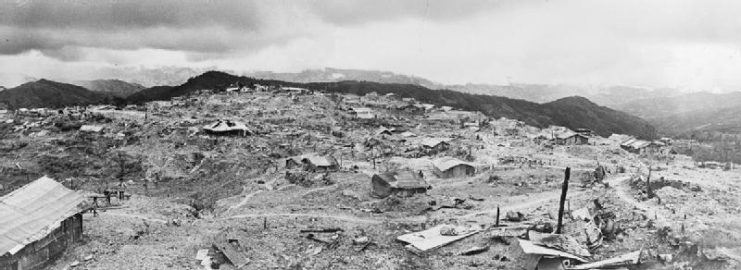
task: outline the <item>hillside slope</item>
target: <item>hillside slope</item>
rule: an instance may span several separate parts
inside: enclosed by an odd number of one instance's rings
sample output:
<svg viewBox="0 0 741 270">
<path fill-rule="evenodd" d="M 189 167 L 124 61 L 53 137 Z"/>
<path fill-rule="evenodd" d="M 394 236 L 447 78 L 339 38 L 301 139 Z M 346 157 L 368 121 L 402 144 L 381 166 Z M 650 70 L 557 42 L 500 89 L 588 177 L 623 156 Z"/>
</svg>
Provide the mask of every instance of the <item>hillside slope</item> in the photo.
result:
<svg viewBox="0 0 741 270">
<path fill-rule="evenodd" d="M 145 87 L 139 84 L 126 82 L 121 80 L 113 79 L 107 79 L 105 80 L 101 80 L 81 81 L 76 84 L 79 85 L 89 90 L 96 92 L 101 92 L 108 93 L 114 96 L 124 98 L 145 88 Z"/>
<path fill-rule="evenodd" d="M 42 79 L 37 81 L 23 84 L 17 87 L 5 90 L 0 93 L 0 103 L 4 103 L 10 109 L 44 107 L 55 108 L 68 106 L 104 103 L 113 103 L 116 99 L 107 94 L 95 92 L 91 91 L 79 86 Z"/>
<path fill-rule="evenodd" d="M 653 137 L 656 133 L 656 129 L 648 122 L 638 117 L 619 111 L 614 110 L 604 106 L 600 106 L 583 97 L 574 96 L 560 99 L 549 103 L 544 104 L 557 125 L 569 127 L 578 127 L 581 125 L 595 131 L 599 134 L 608 137 L 611 133 L 641 135 L 643 137 Z"/>
<path fill-rule="evenodd" d="M 620 133 L 629 134 L 645 138 L 651 138 L 655 136 L 655 129 L 644 120 L 607 108 L 599 106 L 583 98 L 566 98 L 558 102 L 542 104 L 516 99 L 487 95 L 477 95 L 448 90 L 433 90 L 419 85 L 409 84 L 385 84 L 373 82 L 346 81 L 334 82 L 296 83 L 272 80 L 261 80 L 252 78 L 235 76 L 221 72 L 211 71 L 188 80 L 185 84 L 170 88 L 152 88 L 143 90 L 129 97 L 129 101 L 139 103 L 151 100 L 166 100 L 175 96 L 187 95 L 201 89 L 225 89 L 228 85 L 239 82 L 246 85 L 259 84 L 265 85 L 302 87 L 334 93 L 339 93 L 363 95 L 372 92 L 382 94 L 393 93 L 399 96 L 414 98 L 419 101 L 443 106 L 444 105 L 471 111 L 478 111 L 495 118 L 504 117 L 521 120 L 528 124 L 540 127 L 546 127 L 550 125 L 563 125 L 570 128 L 588 128 L 603 136 L 608 136 L 613 133 Z"/>
</svg>

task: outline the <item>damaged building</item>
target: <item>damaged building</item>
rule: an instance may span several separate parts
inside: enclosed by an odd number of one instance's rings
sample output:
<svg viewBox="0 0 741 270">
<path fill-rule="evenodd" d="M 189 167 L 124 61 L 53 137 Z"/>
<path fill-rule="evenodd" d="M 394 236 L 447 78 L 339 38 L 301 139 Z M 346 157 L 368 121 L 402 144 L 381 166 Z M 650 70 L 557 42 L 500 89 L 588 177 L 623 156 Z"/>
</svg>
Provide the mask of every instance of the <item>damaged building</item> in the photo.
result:
<svg viewBox="0 0 741 270">
<path fill-rule="evenodd" d="M 555 139 L 555 143 L 559 145 L 584 145 L 589 144 L 589 137 L 581 133 L 568 132 L 557 135 Z"/>
<path fill-rule="evenodd" d="M 393 194 L 399 194 L 403 196 L 410 196 L 417 193 L 424 193 L 432 187 L 424 180 L 422 173 L 416 173 L 410 170 L 400 170 L 402 171 L 380 173 L 374 174 L 371 179 L 372 196 L 383 198 L 387 197 Z"/>
<path fill-rule="evenodd" d="M 227 120 L 219 120 L 211 124 L 204 126 L 203 129 L 207 134 L 218 135 L 230 135 L 245 136 L 253 134 L 245 124 L 240 122 Z"/>
<path fill-rule="evenodd" d="M 292 169 L 301 168 L 307 171 L 320 172 L 339 171 L 339 164 L 336 159 L 330 156 L 323 156 L 311 154 L 300 156 L 290 157 L 286 159 L 286 163 L 285 165 L 287 169 Z"/>
<path fill-rule="evenodd" d="M 0 269 L 7 270 L 14 270 L 41 269 L 49 263 L 62 255 L 67 248 L 82 238 L 83 224 L 82 213 L 86 210 L 84 206 L 85 200 L 83 196 L 48 177 L 43 177 L 0 198 L 0 263 Z"/>
</svg>

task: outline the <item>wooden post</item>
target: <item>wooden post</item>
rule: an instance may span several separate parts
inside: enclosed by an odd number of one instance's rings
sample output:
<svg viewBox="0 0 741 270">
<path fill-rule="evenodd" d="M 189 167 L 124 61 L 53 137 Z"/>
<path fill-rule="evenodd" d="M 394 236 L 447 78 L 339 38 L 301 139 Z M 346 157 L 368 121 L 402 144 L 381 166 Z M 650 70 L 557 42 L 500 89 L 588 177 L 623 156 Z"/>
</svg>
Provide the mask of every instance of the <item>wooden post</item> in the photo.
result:
<svg viewBox="0 0 741 270">
<path fill-rule="evenodd" d="M 564 206 L 566 198 L 568 187 L 568 183 L 570 176 L 570 167 L 565 168 L 565 174 L 564 181 L 562 185 L 562 191 L 560 199 L 558 216 L 558 220 L 556 234 L 561 234 L 562 232 L 562 222 L 564 211 Z"/>
<path fill-rule="evenodd" d="M 652 190 L 650 185 L 650 181 L 652 169 L 649 165 L 649 172 L 647 178 L 647 194 L 649 198 L 651 198 L 653 197 Z"/>
<path fill-rule="evenodd" d="M 496 219 L 495 227 L 499 227 L 500 223 L 500 208 L 501 207 L 497 206 Z"/>
</svg>

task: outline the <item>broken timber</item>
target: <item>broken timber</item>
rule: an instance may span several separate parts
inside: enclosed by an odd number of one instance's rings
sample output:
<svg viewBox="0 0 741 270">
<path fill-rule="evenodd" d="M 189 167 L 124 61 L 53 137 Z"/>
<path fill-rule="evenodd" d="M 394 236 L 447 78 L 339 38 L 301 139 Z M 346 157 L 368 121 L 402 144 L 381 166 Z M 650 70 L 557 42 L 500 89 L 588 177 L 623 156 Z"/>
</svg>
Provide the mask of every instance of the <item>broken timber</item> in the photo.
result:
<svg viewBox="0 0 741 270">
<path fill-rule="evenodd" d="M 579 270 L 596 269 L 607 268 L 611 268 L 623 266 L 635 265 L 640 263 L 640 256 L 642 251 L 640 250 L 612 258 L 595 262 L 578 265 L 569 268 L 567 269 Z"/>
<path fill-rule="evenodd" d="M 238 250 L 233 246 L 229 243 L 220 243 L 218 244 L 213 244 L 214 248 L 223 253 L 227 260 L 228 260 L 234 265 L 237 270 L 246 265 L 251 261 L 246 257 L 244 253 Z"/>
<path fill-rule="evenodd" d="M 561 234 L 562 230 L 562 222 L 564 210 L 564 205 L 568 189 L 568 183 L 570 176 L 570 169 L 568 166 L 565 170 L 565 176 L 564 181 L 562 187 L 562 191 L 560 199 L 558 216 L 558 220 L 556 234 Z"/>
</svg>

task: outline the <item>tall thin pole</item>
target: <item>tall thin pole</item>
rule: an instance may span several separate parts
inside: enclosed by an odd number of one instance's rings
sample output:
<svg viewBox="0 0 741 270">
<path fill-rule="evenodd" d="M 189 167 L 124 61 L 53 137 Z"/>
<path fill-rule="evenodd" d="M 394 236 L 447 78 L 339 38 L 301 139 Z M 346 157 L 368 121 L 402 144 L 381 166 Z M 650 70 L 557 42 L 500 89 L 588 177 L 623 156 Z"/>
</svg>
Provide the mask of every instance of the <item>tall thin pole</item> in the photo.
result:
<svg viewBox="0 0 741 270">
<path fill-rule="evenodd" d="M 568 187 L 568 183 L 570 176 L 570 167 L 565 168 L 565 176 L 564 181 L 562 187 L 562 191 L 560 199 L 558 217 L 558 221 L 556 234 L 561 234 L 562 232 L 562 222 L 564 211 L 564 206 L 566 198 Z"/>
<path fill-rule="evenodd" d="M 496 219 L 495 227 L 499 227 L 500 223 L 500 208 L 501 207 L 497 206 Z"/>
</svg>

